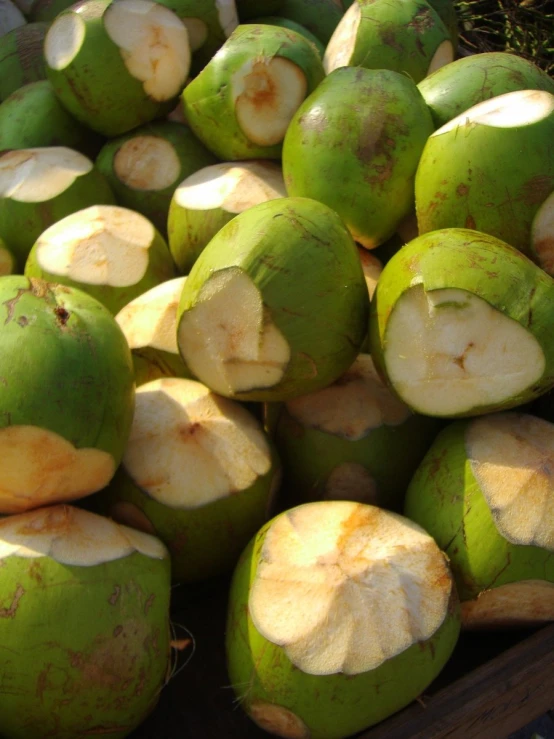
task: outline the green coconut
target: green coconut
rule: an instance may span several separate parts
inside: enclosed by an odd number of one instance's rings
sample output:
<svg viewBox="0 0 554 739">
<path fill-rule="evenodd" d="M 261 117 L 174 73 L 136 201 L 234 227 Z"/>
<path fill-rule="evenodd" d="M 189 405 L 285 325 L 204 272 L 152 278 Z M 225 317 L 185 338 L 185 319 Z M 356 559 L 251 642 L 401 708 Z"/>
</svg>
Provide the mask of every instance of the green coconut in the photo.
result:
<svg viewBox="0 0 554 739">
<path fill-rule="evenodd" d="M 474 628 L 536 625 L 554 618 L 554 424 L 525 413 L 513 412 L 490 415 L 453 423 L 439 434 L 409 486 L 405 504 L 405 514 L 425 528 L 449 557 L 462 603 L 462 619 L 465 627 Z"/>
<path fill-rule="evenodd" d="M 48 27 L 47 23 L 28 23 L 13 30 L 0 38 L 0 101 L 4 100 L 13 92 L 25 85 L 46 78 L 46 73 L 43 52 L 43 43 Z"/>
<path fill-rule="evenodd" d="M 120 205 L 135 210 L 151 220 L 160 233 L 166 235 L 168 213 L 171 199 L 176 187 L 185 178 L 204 167 L 214 164 L 217 160 L 205 147 L 186 125 L 169 121 L 157 121 L 135 129 L 131 132 L 106 143 L 99 153 L 95 163 L 97 168 L 107 179 Z"/>
<path fill-rule="evenodd" d="M 175 276 L 175 267 L 166 242 L 148 219 L 136 212 L 119 206 L 98 205 L 86 208 L 68 216 L 44 231 L 33 246 L 25 265 L 25 275 L 35 277 L 82 289 L 116 314 L 133 299 L 155 286 Z"/>
<path fill-rule="evenodd" d="M 352 500 L 398 511 L 402 510 L 406 488 L 413 474 L 423 458 L 439 428 L 436 420 L 416 415 L 387 388 L 379 377 L 369 354 L 360 354 L 352 365 L 336 382 L 321 390 L 287 401 L 277 421 L 274 438 L 284 469 L 283 489 L 288 506 L 316 500 Z"/>
<path fill-rule="evenodd" d="M 545 72 L 530 61 L 520 56 L 506 52 L 486 52 L 463 57 L 434 72 L 419 83 L 418 87 L 431 111 L 435 125 L 438 128 L 480 102 L 512 91 L 536 89 L 554 93 L 554 80 Z"/>
<path fill-rule="evenodd" d="M 342 739 L 382 720 L 417 698 L 446 664 L 457 641 L 460 623 L 457 596 L 446 558 L 426 531 L 403 517 L 378 508 L 349 501 L 319 501 L 285 511 L 262 528 L 243 553 L 234 573 L 229 599 L 226 644 L 229 677 L 239 703 L 262 730 L 290 739 Z"/>
<path fill-rule="evenodd" d="M 126 338 L 132 353 L 136 385 L 138 386 L 162 377 L 190 377 L 190 372 L 179 354 L 176 335 L 177 323 L 177 309 L 186 277 L 179 277 L 163 282 L 140 295 L 121 309 L 115 317 Z"/>
<path fill-rule="evenodd" d="M 185 582 L 200 581 L 231 570 L 248 541 L 269 517 L 279 479 L 280 466 L 261 425 L 250 412 L 234 401 L 219 397 L 199 382 L 180 378 L 162 378 L 137 388 L 136 407 L 130 438 L 121 467 L 104 495 L 109 515 L 117 521 L 157 535 L 168 547 L 171 556 L 173 580 Z"/>
<path fill-rule="evenodd" d="M 426 0 L 359 0 L 350 7 L 337 27 L 327 46 L 323 63 L 327 74 L 340 67 L 355 66 L 371 69 L 388 69 L 407 74 L 417 83 L 436 70 L 454 60 L 455 50 L 448 30 L 439 15 Z"/>
<path fill-rule="evenodd" d="M 108 183 L 102 174 L 96 170 L 92 161 L 81 153 L 66 147 L 38 147 L 0 152 L 0 234 L 22 268 L 34 243 L 45 230 L 70 214 L 97 203 L 110 204 L 114 202 L 114 196 Z"/>
<path fill-rule="evenodd" d="M 0 513 L 14 513 L 54 502 L 74 500 L 98 491 L 108 484 L 121 461 L 130 431 L 134 405 L 134 378 L 130 351 L 122 331 L 105 307 L 82 291 L 17 275 L 0 277 L 1 330 L 0 335 L 0 408 L 0 458 L 2 462 L 2 475 L 0 479 Z"/>
<path fill-rule="evenodd" d="M 280 10 L 279 15 L 292 20 L 301 25 L 317 37 L 323 45 L 327 45 L 333 33 L 343 17 L 344 13 L 340 2 L 333 0 L 283 0 Z"/>
<path fill-rule="evenodd" d="M 178 311 L 178 345 L 183 358 L 195 376 L 218 394 L 238 399 L 275 402 L 298 396 L 324 387 L 339 377 L 355 360 L 366 332 L 369 301 L 366 285 L 356 247 L 340 218 L 326 205 L 304 198 L 280 198 L 257 205 L 238 215 L 218 232 L 196 261 L 186 281 Z"/>
<path fill-rule="evenodd" d="M 12 274 L 16 268 L 15 259 L 13 255 L 9 250 L 4 243 L 2 239 L 0 239 L 0 277 Z"/>
<path fill-rule="evenodd" d="M 283 139 L 291 118 L 299 106 L 324 77 L 322 62 L 315 48 L 302 35 L 284 28 L 261 24 L 240 25 L 198 76 L 187 85 L 182 96 L 185 117 L 194 132 L 220 159 L 228 161 L 259 158 L 280 159 Z"/>
<path fill-rule="evenodd" d="M 167 551 L 159 540 L 78 508 L 60 505 L 8 517 L 0 521 L 0 562 L 2 569 L 0 639 L 5 646 L 2 662 L 3 691 L 0 706 L 0 731 L 5 739 L 43 739 L 47 736 L 70 739 L 100 734 L 115 739 L 129 736 L 154 708 L 170 671 L 170 564 Z"/>
<path fill-rule="evenodd" d="M 238 214 L 262 202 L 287 196 L 281 168 L 276 162 L 256 161 L 222 163 L 208 166 L 187 177 L 174 191 L 169 209 L 168 224 L 168 235 L 169 247 L 174 260 L 181 272 L 187 274 L 204 248 L 223 226 Z"/>
<path fill-rule="evenodd" d="M 262 23 L 287 28 L 301 34 L 314 45 L 318 51 L 320 57 L 323 58 L 325 50 L 325 46 L 316 36 L 303 26 L 295 21 L 290 19 L 277 16 L 268 16 L 254 19 L 250 22 L 255 23 Z"/>
<path fill-rule="evenodd" d="M 554 345 L 551 328 L 554 320 L 554 280 L 520 252 L 494 237 L 467 229 L 444 229 L 422 235 L 400 249 L 385 266 L 373 297 L 370 321 L 370 347 L 378 369 L 401 399 L 417 412 L 427 415 L 453 418 L 510 409 L 536 398 L 554 385 Z"/>
<path fill-rule="evenodd" d="M 62 146 L 79 151 L 85 155 L 94 158 L 104 142 L 104 138 L 93 132 L 70 115 L 60 103 L 48 81 L 44 80 L 25 85 L 6 98 L 0 105 L 0 150 Z"/>
<path fill-rule="evenodd" d="M 169 9 L 151 0 L 85 0 L 59 14 L 51 25 L 46 36 L 44 50 L 48 78 L 61 102 L 73 116 L 95 131 L 107 136 L 117 136 L 167 113 L 173 108 L 185 84 L 190 66 L 190 51 L 187 29 L 180 19 Z"/>
<path fill-rule="evenodd" d="M 428 137 L 433 131 L 432 119 L 425 103 L 414 82 L 407 76 L 394 71 L 344 67 L 331 73 L 296 111 L 287 131 L 283 147 L 283 169 L 288 195 L 317 199 L 335 210 L 348 226 L 355 240 L 367 248 L 374 248 L 392 236 L 400 223 L 413 209 L 415 175 L 420 156 Z"/>
<path fill-rule="evenodd" d="M 451 120 L 430 136 L 421 156 L 415 180 L 415 197 L 419 233 L 452 227 L 469 228 L 493 235 L 525 253 L 550 274 L 554 274 L 554 157 L 551 150 L 554 137 L 554 94 L 545 91 L 526 90 L 512 92 L 482 102 Z M 517 168 L 513 162 L 514 152 L 517 152 Z"/>
</svg>

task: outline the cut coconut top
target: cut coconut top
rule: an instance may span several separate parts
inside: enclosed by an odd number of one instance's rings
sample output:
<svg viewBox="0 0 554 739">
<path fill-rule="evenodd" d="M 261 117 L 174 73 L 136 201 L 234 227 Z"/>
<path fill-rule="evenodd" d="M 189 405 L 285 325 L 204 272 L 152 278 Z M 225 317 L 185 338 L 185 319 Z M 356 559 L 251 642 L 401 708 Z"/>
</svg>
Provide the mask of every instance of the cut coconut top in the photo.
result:
<svg viewBox="0 0 554 739">
<path fill-rule="evenodd" d="M 235 0 L 215 0 L 215 4 L 218 11 L 219 23 L 227 39 L 233 32 L 239 24 L 238 14 Z"/>
<path fill-rule="evenodd" d="M 191 53 L 186 26 L 172 10 L 150 0 L 119 0 L 109 5 L 104 15 L 104 23 L 106 31 L 113 42 L 119 47 L 126 67 L 131 75 L 142 82 L 145 91 L 150 97 L 159 102 L 169 100 L 179 94 L 185 85 L 191 63 Z"/>
<path fill-rule="evenodd" d="M 472 471 L 491 511 L 495 523 L 501 535 L 514 544 L 535 546 L 554 551 L 554 424 L 530 415 L 518 413 L 504 413 L 484 417 L 472 421 L 466 431 L 466 450 Z"/>
<path fill-rule="evenodd" d="M 148 135 L 140 135 L 132 138 L 123 143 L 115 155 L 113 161 L 114 171 L 119 180 L 130 188 L 143 191 L 159 191 L 168 188 L 177 181 L 181 173 L 181 163 L 173 145 L 163 137 Z"/>
<path fill-rule="evenodd" d="M 186 278 L 183 276 L 161 283 L 135 299 L 123 308 L 115 317 L 123 332 L 131 349 L 137 349 L 149 347 L 174 354 L 178 354 L 178 350 L 176 334 L 177 330 L 177 308 Z"/>
<path fill-rule="evenodd" d="M 481 406 L 494 405 L 519 394 L 539 380 L 544 373 L 545 359 L 542 348 L 532 333 L 476 295 L 461 289 L 441 289 L 425 292 L 423 285 L 417 285 L 404 292 L 393 309 L 386 330 L 385 360 L 388 377 L 398 395 L 412 408 L 424 414 L 436 416 L 456 416 Z"/>
<path fill-rule="evenodd" d="M 252 486 L 259 477 L 269 472 L 272 463 L 270 449 L 264 432 L 254 417 L 238 403 L 217 396 L 199 382 L 184 379 L 165 378 L 141 385 L 137 390 L 135 415 L 123 464 L 129 475 L 139 487 L 156 500 L 174 508 L 197 508 Z"/>
<path fill-rule="evenodd" d="M 135 211 L 117 206 L 98 205 L 81 210 L 62 219 L 45 230 L 36 243 L 36 259 L 42 270 L 51 274 L 64 276 L 81 283 L 124 287 L 137 284 L 145 275 L 149 264 L 149 250 L 155 239 L 155 228 L 149 220 Z"/>
<path fill-rule="evenodd" d="M 0 155 L 0 198 L 8 198 L 20 202 L 45 202 L 53 199 L 68 189 L 78 177 L 85 175 L 93 169 L 93 162 L 81 153 L 65 147 L 45 147 L 14 150 L 10 150 Z"/>
<path fill-rule="evenodd" d="M 333 469 L 325 482 L 324 490 L 321 497 L 325 500 L 345 500 L 374 505 L 378 505 L 378 486 L 370 472 L 361 464 L 350 462 L 344 462 Z"/>
<path fill-rule="evenodd" d="M 59 71 L 66 68 L 74 59 L 83 45 L 86 33 L 86 26 L 82 16 L 73 12 L 65 12 L 54 19 L 47 32 L 44 43 L 44 55 L 46 63 L 51 69 Z"/>
<path fill-rule="evenodd" d="M 276 163 L 260 161 L 237 163 L 221 163 L 205 167 L 186 178 L 177 188 L 174 195 L 177 205 L 183 208 L 193 210 L 204 210 L 220 208 L 230 213 L 237 214 L 262 202 L 286 196 L 286 189 L 281 168 Z"/>
<path fill-rule="evenodd" d="M 446 559 L 432 538 L 416 524 L 400 516 L 375 507 L 347 501 L 321 501 L 293 508 L 275 519 L 267 531 L 249 599 L 249 610 L 256 629 L 268 640 L 283 647 L 287 656 L 295 666 L 307 673 L 321 675 L 341 672 L 353 675 L 371 670 L 417 643 L 431 638 L 447 617 L 453 584 Z"/>
<path fill-rule="evenodd" d="M 427 70 L 427 77 L 442 67 L 452 62 L 455 57 L 455 52 L 453 44 L 450 40 L 444 40 L 439 45 L 435 51 Z"/>
<path fill-rule="evenodd" d="M 379 278 L 383 269 L 383 265 L 381 261 L 365 248 L 358 246 L 358 251 L 370 299 L 372 298 Z"/>
<path fill-rule="evenodd" d="M 260 146 L 272 146 L 281 143 L 294 114 L 306 96 L 308 87 L 306 75 L 298 65 L 286 58 L 277 56 L 271 57 L 258 56 L 245 62 L 242 67 L 233 74 L 231 79 L 232 97 L 234 102 L 236 119 L 244 135 L 252 142 Z"/>
<path fill-rule="evenodd" d="M 193 53 L 203 46 L 208 36 L 208 27 L 206 23 L 199 18 L 191 17 L 182 17 L 181 19 L 187 30 L 191 53 Z"/>
<path fill-rule="evenodd" d="M 183 359 L 194 375 L 200 378 L 216 392 L 225 395 L 256 389 L 273 387 L 281 381 L 286 371 L 291 355 L 290 346 L 278 327 L 274 324 L 269 311 L 264 305 L 260 291 L 246 272 L 235 267 L 217 271 L 205 282 L 193 307 L 182 314 L 178 329 L 178 343 Z"/>
<path fill-rule="evenodd" d="M 393 395 L 379 377 L 369 354 L 360 354 L 348 371 L 332 384 L 322 390 L 287 401 L 286 406 L 289 414 L 304 426 L 354 441 L 362 438 L 375 429 L 383 425 L 399 426 L 412 415 L 411 410 Z"/>
<path fill-rule="evenodd" d="M 507 583 L 482 592 L 476 599 L 462 602 L 461 607 L 463 629 L 473 629 L 530 628 L 554 620 L 554 583 L 543 580 L 524 580 L 517 582 Z"/>
<path fill-rule="evenodd" d="M 49 557 L 61 564 L 72 566 L 93 566 L 125 557 L 137 552 L 154 559 L 162 559 L 167 557 L 167 550 L 160 540 L 148 534 L 123 526 L 103 517 L 72 506 L 59 505 L 37 509 L 23 514 L 7 517 L 0 521 L 0 561 L 12 555 L 26 558 Z"/>
<path fill-rule="evenodd" d="M 540 265 L 549 275 L 554 276 L 554 192 L 552 192 L 540 207 L 536 214 L 532 224 L 531 240 L 532 244 L 532 248 L 536 254 Z"/>
<path fill-rule="evenodd" d="M 437 136 L 461 126 L 468 126 L 479 124 L 499 128 L 514 128 L 533 124 L 549 117 L 554 113 L 554 95 L 546 91 L 536 90 L 516 90 L 481 102 L 460 114 L 437 130 L 432 136 Z"/>
<path fill-rule="evenodd" d="M 345 66 L 349 66 L 356 45 L 359 26 L 362 19 L 362 13 L 360 4 L 354 1 L 344 14 L 334 31 L 326 48 L 323 60 L 323 66 L 327 75 L 336 69 Z"/>
</svg>

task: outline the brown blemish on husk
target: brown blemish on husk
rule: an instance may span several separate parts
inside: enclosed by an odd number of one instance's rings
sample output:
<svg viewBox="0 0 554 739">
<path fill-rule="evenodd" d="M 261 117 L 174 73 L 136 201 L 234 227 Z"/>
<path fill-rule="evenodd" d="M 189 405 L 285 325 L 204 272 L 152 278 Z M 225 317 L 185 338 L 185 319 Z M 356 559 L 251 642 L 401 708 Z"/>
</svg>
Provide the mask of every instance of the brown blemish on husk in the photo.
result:
<svg viewBox="0 0 554 739">
<path fill-rule="evenodd" d="M 248 712 L 252 720 L 263 730 L 287 739 L 309 739 L 310 735 L 308 728 L 301 718 L 288 709 L 282 706 L 270 703 L 260 701 L 256 701 L 249 706 Z"/>
<path fill-rule="evenodd" d="M 18 584 L 12 598 L 11 602 L 9 606 L 0 608 L 0 618 L 9 618 L 11 619 L 15 617 L 21 599 L 26 592 L 22 585 Z"/>
</svg>

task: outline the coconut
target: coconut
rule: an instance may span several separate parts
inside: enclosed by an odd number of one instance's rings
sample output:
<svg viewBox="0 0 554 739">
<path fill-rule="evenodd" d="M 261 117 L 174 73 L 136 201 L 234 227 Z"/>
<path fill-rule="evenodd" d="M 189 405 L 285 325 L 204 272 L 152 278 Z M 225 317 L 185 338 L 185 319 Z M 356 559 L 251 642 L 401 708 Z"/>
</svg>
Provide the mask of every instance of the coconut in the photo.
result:
<svg viewBox="0 0 554 739">
<path fill-rule="evenodd" d="M 355 240 L 367 248 L 374 248 L 392 236 L 398 225 L 412 211 L 414 198 L 413 189 L 416 169 L 427 138 L 433 131 L 432 119 L 425 103 L 414 82 L 408 76 L 392 71 L 346 67 L 333 71 L 298 109 L 288 128 L 283 147 L 283 169 L 288 195 L 314 198 L 334 209 L 346 223 Z"/>
<path fill-rule="evenodd" d="M 421 156 L 415 182 L 416 211 L 420 233 L 451 227 L 469 228 L 490 234 L 519 249 L 537 262 L 550 274 L 554 274 L 554 158 L 551 153 L 554 137 L 554 94 L 544 91 L 526 90 L 512 92 L 482 102 L 451 120 L 430 136 Z M 513 166 L 514 151 L 518 153 L 518 167 Z"/>
<path fill-rule="evenodd" d="M 3 0 L 0 3 L 0 37 L 2 37 L 14 29 L 22 26 L 26 23 L 26 19 L 17 6 L 10 0 Z"/>
<path fill-rule="evenodd" d="M 262 729 L 289 739 L 341 739 L 382 720 L 415 699 L 438 674 L 452 653 L 459 633 L 459 614 L 456 594 L 446 558 L 426 531 L 404 518 L 373 506 L 347 501 L 325 501 L 302 505 L 284 512 L 262 528 L 243 553 L 235 571 L 230 592 L 226 640 L 228 674 L 239 703 Z"/>
<path fill-rule="evenodd" d="M 268 517 L 279 480 L 279 463 L 260 424 L 241 404 L 217 396 L 199 382 L 180 378 L 162 378 L 137 388 L 136 409 L 129 441 L 121 467 L 105 494 L 109 515 L 120 522 L 158 535 L 170 550 L 174 580 L 189 582 L 202 580 L 231 570 L 249 540 Z"/>
<path fill-rule="evenodd" d="M 4 739 L 42 739 L 46 736 L 71 739 L 102 733 L 116 739 L 128 736 L 154 708 L 170 670 L 169 620 L 170 566 L 167 551 L 159 540 L 78 508 L 60 505 L 8 517 L 0 521 L 0 562 L 2 570 L 0 638 L 6 645 L 2 669 L 3 691 L 0 730 Z"/>
<path fill-rule="evenodd" d="M 286 28 L 299 33 L 312 43 L 316 48 L 320 57 L 323 58 L 325 50 L 325 47 L 319 39 L 305 27 L 293 20 L 277 16 L 269 16 L 253 19 L 251 22 L 255 24 L 261 23 L 269 25 L 273 25 Z"/>
<path fill-rule="evenodd" d="M 227 161 L 259 158 L 280 159 L 282 142 L 292 115 L 307 96 L 325 76 L 320 57 L 310 42 L 296 32 L 274 26 L 252 24 L 239 26 L 219 51 L 196 78 L 187 85 L 182 95 L 185 117 L 196 135 L 220 158 Z"/>
<path fill-rule="evenodd" d="M 215 163 L 216 159 L 194 135 L 186 125 L 169 121 L 157 121 L 135 129 L 131 132 L 106 143 L 96 159 L 96 167 L 106 178 L 116 196 L 118 204 L 134 210 L 149 218 L 162 235 L 166 235 L 169 206 L 176 187 L 183 179 L 202 168 Z"/>
<path fill-rule="evenodd" d="M 554 465 L 554 425 L 529 414 L 511 411 L 453 423 L 440 433 L 411 482 L 406 496 L 405 513 L 428 531 L 449 557 L 462 603 L 462 620 L 467 628 L 528 626 L 554 620 L 554 482 L 552 472 Z"/>
<path fill-rule="evenodd" d="M 169 247 L 174 260 L 181 272 L 187 274 L 204 248 L 222 227 L 239 213 L 262 202 L 286 196 L 286 192 L 281 168 L 276 162 L 260 161 L 222 163 L 208 166 L 187 177 L 175 190 L 170 204 L 168 220 L 168 231 Z"/>
<path fill-rule="evenodd" d="M 439 68 L 453 61 L 455 52 L 449 31 L 434 8 L 424 0 L 359 0 L 350 7 L 337 27 L 326 49 L 323 63 L 327 74 L 342 66 L 359 66 L 370 69 L 387 69 L 408 74 L 416 83 Z"/>
<path fill-rule="evenodd" d="M 444 229 L 422 235 L 403 247 L 384 267 L 373 298 L 370 322 L 370 346 L 377 367 L 400 398 L 417 412 L 438 417 L 459 417 L 509 409 L 532 400 L 554 385 L 554 347 L 551 328 L 554 318 L 554 280 L 517 250 L 491 236 L 467 229 Z"/>
<path fill-rule="evenodd" d="M 81 291 L 16 275 L 0 277 L 0 304 L 2 308 L 0 339 L 0 407 L 0 457 L 2 461 L 2 476 L 0 480 L 0 513 L 15 513 L 50 503 L 74 500 L 99 490 L 108 484 L 121 460 L 130 430 L 134 404 L 134 380 L 130 351 L 124 336 L 114 319 L 102 305 Z"/>
<path fill-rule="evenodd" d="M 68 216 L 44 231 L 33 246 L 25 265 L 25 274 L 30 277 L 37 277 L 62 284 L 80 288 L 101 302 L 114 314 L 118 313 L 126 304 L 151 288 L 175 276 L 175 268 L 166 243 L 150 221 L 135 211 L 117 206 L 100 205 L 86 208 Z"/>
<path fill-rule="evenodd" d="M 527 59 L 507 52 L 489 52 L 474 54 L 461 58 L 437 70 L 420 82 L 418 87 L 431 111 L 436 128 L 438 128 L 480 102 L 512 91 L 534 89 L 547 91 L 554 94 L 554 81 L 549 75 Z"/>
<path fill-rule="evenodd" d="M 10 94 L 26 84 L 45 79 L 46 73 L 42 50 L 44 38 L 48 27 L 47 23 L 28 23 L 11 31 L 0 38 L 0 101 L 5 100 Z"/>
<path fill-rule="evenodd" d="M 333 33 L 343 17 L 344 13 L 340 3 L 333 0 L 283 0 L 279 13 L 283 17 L 293 20 L 303 26 L 317 37 L 325 47 L 328 43 Z"/>
<path fill-rule="evenodd" d="M 287 401 L 278 418 L 273 437 L 285 470 L 283 488 L 289 506 L 316 500 L 353 500 L 401 512 L 407 486 L 438 430 L 437 420 L 416 415 L 387 388 L 377 374 L 370 355 L 361 353 L 352 365 L 336 382 L 321 390 Z"/>
<path fill-rule="evenodd" d="M 74 212 L 97 203 L 114 203 L 114 198 L 111 189 L 102 174 L 95 169 L 93 162 L 81 153 L 66 147 L 41 147 L 8 151 L 0 154 L 0 234 L 22 267 L 34 243 L 44 230 Z"/>
<path fill-rule="evenodd" d="M 150 289 L 123 307 L 115 317 L 125 336 L 132 353 L 136 385 L 141 385 L 161 377 L 190 377 L 190 372 L 179 354 L 176 337 L 177 317 L 177 309 L 186 277 L 176 277 Z"/>
<path fill-rule="evenodd" d="M 60 100 L 70 113 L 92 129 L 107 136 L 117 136 L 170 111 L 186 82 L 190 65 L 190 52 L 187 29 L 180 19 L 169 9 L 151 0 L 84 0 L 77 9 L 72 6 L 58 15 L 49 28 L 45 41 L 44 51 L 48 78 Z"/>
<path fill-rule="evenodd" d="M 366 333 L 369 300 L 366 285 L 355 245 L 340 218 L 326 205 L 304 198 L 281 198 L 257 205 L 238 215 L 218 232 L 195 263 L 186 281 L 178 311 L 178 345 L 183 358 L 195 376 L 219 394 L 241 400 L 280 401 L 325 387 L 339 377 L 354 361 Z"/>
</svg>

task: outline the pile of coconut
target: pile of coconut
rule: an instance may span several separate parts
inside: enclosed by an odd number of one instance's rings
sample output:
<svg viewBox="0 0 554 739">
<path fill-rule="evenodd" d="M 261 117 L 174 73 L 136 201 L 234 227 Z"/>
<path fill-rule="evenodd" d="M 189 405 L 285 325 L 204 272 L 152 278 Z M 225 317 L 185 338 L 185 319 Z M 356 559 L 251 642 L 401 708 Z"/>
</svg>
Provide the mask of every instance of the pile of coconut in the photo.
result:
<svg viewBox="0 0 554 739">
<path fill-rule="evenodd" d="M 226 656 L 229 681 L 243 710 L 265 731 L 290 739 L 342 739 L 377 723 L 421 696 L 451 658 L 461 630 L 536 626 L 554 617 L 554 80 L 530 62 L 504 52 L 459 56 L 456 13 L 450 0 L 159 0 L 0 0 L 0 636 L 4 647 L 0 732 L 5 739 L 64 739 L 101 734 L 115 739 L 129 736 L 153 710 L 175 667 L 170 587 L 207 581 L 228 582 Z"/>
</svg>

